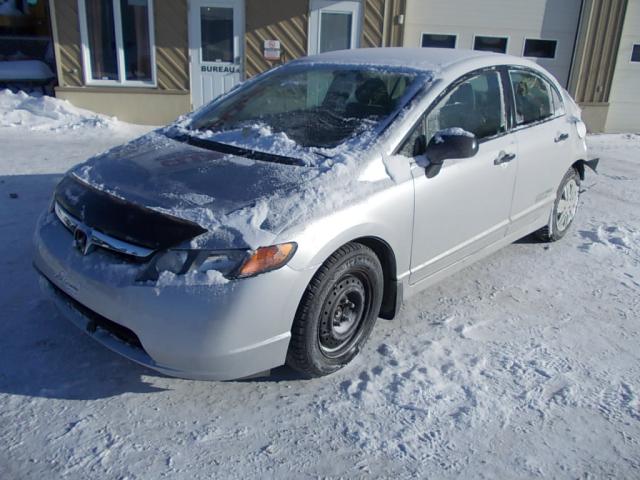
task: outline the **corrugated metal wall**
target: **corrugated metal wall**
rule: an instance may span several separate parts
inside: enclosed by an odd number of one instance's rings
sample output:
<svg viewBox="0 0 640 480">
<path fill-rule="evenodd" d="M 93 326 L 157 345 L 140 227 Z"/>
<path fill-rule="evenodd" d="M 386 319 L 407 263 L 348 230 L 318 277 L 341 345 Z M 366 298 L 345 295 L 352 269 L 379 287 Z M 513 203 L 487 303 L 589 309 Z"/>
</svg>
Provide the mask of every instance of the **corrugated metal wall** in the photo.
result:
<svg viewBox="0 0 640 480">
<path fill-rule="evenodd" d="M 249 78 L 278 65 L 306 55 L 308 39 L 308 19 L 309 5 L 307 0 L 270 0 L 267 6 L 263 0 L 246 0 L 245 69 L 245 77 Z M 283 54 L 279 61 L 268 61 L 264 59 L 263 52 L 264 40 L 280 40 Z"/>
<path fill-rule="evenodd" d="M 187 0 L 155 0 L 154 5 L 154 10 L 158 90 L 189 91 L 189 83 Z M 81 44 L 77 0 L 52 0 L 54 8 L 57 34 L 57 45 L 56 50 L 57 60 L 60 64 L 60 71 L 59 86 L 64 87 L 80 87 L 84 85 L 82 67 Z"/>
<path fill-rule="evenodd" d="M 586 0 L 584 6 L 578 44 L 570 87 L 576 100 L 581 103 L 595 104 L 608 102 L 610 93 L 617 55 L 628 0 Z"/>
<path fill-rule="evenodd" d="M 406 0 L 386 0 L 385 15 L 383 33 L 383 42 L 382 46 L 389 47 L 398 47 L 403 46 L 404 38 L 404 23 L 406 11 Z"/>
</svg>

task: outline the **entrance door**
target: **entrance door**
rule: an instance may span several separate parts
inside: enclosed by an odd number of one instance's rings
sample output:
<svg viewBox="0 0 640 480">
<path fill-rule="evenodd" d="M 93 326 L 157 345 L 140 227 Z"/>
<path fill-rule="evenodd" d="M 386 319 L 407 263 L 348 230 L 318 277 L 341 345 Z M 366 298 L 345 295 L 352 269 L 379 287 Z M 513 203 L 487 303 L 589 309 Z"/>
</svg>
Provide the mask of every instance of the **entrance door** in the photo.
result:
<svg viewBox="0 0 640 480">
<path fill-rule="evenodd" d="M 244 5 L 243 0 L 191 0 L 189 14 L 189 31 L 192 108 L 198 108 L 229 90 L 236 84 L 242 80 L 242 48 Z"/>
<path fill-rule="evenodd" d="M 311 0 L 310 5 L 309 30 L 309 46 L 308 50 L 310 55 L 337 50 L 350 49 L 359 47 L 361 12 L 361 3 L 357 1 L 345 1 Z"/>
</svg>

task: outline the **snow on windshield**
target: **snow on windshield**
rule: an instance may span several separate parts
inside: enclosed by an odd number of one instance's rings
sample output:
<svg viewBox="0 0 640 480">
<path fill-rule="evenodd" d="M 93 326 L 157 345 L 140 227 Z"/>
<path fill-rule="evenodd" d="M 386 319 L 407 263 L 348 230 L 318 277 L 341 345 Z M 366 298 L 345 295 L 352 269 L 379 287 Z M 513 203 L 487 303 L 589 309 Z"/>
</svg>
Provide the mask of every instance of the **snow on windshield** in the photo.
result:
<svg viewBox="0 0 640 480">
<path fill-rule="evenodd" d="M 393 115 L 415 89 L 411 88 L 419 75 L 413 72 L 368 67 L 316 66 L 305 65 L 301 67 L 279 69 L 254 82 L 249 82 L 243 87 L 195 113 L 192 117 L 178 125 L 181 133 L 233 146 L 293 157 L 308 165 L 318 163 L 318 158 L 334 157 L 345 143 L 366 138 L 375 128 Z"/>
</svg>

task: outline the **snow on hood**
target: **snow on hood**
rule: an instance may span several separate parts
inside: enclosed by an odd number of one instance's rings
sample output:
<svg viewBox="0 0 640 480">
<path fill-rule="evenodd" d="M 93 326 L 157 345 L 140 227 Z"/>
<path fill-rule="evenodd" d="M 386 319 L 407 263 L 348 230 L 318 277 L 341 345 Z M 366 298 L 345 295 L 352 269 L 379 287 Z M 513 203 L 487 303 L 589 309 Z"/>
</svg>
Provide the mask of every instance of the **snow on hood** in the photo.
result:
<svg viewBox="0 0 640 480">
<path fill-rule="evenodd" d="M 119 123 L 115 118 L 97 114 L 71 105 L 68 101 L 46 96 L 37 96 L 29 95 L 23 92 L 13 93 L 9 89 L 0 90 L 0 127 L 20 127 L 35 131 L 53 131 L 86 128 L 104 128 L 115 127 Z"/>
<path fill-rule="evenodd" d="M 358 180 L 366 166 L 359 156 L 345 151 L 315 167 L 290 165 L 254 160 L 195 147 L 172 139 L 156 131 L 127 144 L 113 149 L 71 169 L 70 173 L 83 182 L 117 197 L 169 215 L 196 223 L 208 231 L 190 242 L 191 248 L 206 248 L 257 247 L 272 244 L 280 233 L 317 215 L 328 214 L 381 188 L 392 185 L 393 181 L 387 176 L 374 182 Z"/>
</svg>

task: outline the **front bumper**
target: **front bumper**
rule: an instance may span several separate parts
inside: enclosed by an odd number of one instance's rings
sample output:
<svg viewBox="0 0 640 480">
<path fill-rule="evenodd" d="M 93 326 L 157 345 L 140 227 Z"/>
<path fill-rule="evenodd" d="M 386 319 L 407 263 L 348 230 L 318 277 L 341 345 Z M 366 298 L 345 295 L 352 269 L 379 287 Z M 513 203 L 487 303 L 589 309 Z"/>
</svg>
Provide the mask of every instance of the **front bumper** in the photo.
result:
<svg viewBox="0 0 640 480">
<path fill-rule="evenodd" d="M 66 317 L 105 346 L 136 362 L 171 376 L 195 379 L 224 380 L 246 377 L 284 364 L 290 337 L 290 330 L 297 306 L 314 271 L 298 271 L 287 267 L 252 278 L 234 281 L 219 285 L 170 285 L 159 288 L 153 284 L 142 284 L 134 281 L 143 266 L 130 263 L 109 252 L 99 249 L 85 256 L 73 247 L 72 235 L 52 215 L 45 215 L 36 228 L 34 265 L 41 275 L 42 287 Z M 96 318 L 105 320 L 132 332 L 138 341 L 110 333 L 108 328 L 102 328 Z"/>
</svg>

